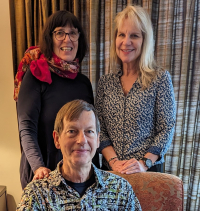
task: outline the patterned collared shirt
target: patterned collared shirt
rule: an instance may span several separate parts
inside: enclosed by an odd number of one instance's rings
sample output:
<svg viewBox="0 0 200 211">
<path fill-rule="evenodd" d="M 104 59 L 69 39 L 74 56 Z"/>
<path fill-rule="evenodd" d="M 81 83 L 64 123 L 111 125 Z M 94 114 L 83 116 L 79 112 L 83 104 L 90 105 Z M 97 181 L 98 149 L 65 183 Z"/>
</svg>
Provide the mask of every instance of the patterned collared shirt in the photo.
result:
<svg viewBox="0 0 200 211">
<path fill-rule="evenodd" d="M 100 211 L 100 210 L 104 211 L 109 210 L 113 211 L 117 210 L 138 211 L 142 210 L 139 202 L 132 189 L 131 185 L 124 179 L 118 176 L 108 172 L 97 169 L 93 164 L 93 166 L 95 177 L 96 182 L 86 190 L 85 194 L 81 198 L 79 193 L 66 184 L 65 180 L 62 175 L 60 171 L 60 167 L 62 164 L 62 160 L 58 165 L 56 170 L 52 171 L 49 177 L 44 179 L 38 180 L 33 181 L 27 185 L 23 192 L 21 200 L 17 208 L 18 211 L 25 210 L 53 210 L 60 211 L 64 210 L 83 211 L 93 211 L 95 210 Z"/>
<path fill-rule="evenodd" d="M 122 71 L 120 71 L 116 74 L 112 73 L 102 76 L 98 83 L 97 96 L 95 106 L 100 122 L 101 127 L 100 138 L 100 144 L 99 151 L 101 151 L 108 146 L 113 146 L 114 149 L 117 155 L 120 160 L 128 160 L 132 158 L 139 160 L 148 152 L 159 155 L 160 159 L 154 163 L 156 164 L 160 164 L 164 162 L 164 156 L 169 148 L 172 141 L 175 125 L 176 114 L 174 93 L 171 78 L 168 71 L 162 71 L 158 74 L 157 78 L 153 81 L 148 89 L 144 90 L 143 91 L 138 79 L 133 85 L 128 94 L 125 97 L 124 95 L 120 81 L 120 77 L 122 76 Z M 103 163 L 108 166 L 106 162 Z"/>
</svg>

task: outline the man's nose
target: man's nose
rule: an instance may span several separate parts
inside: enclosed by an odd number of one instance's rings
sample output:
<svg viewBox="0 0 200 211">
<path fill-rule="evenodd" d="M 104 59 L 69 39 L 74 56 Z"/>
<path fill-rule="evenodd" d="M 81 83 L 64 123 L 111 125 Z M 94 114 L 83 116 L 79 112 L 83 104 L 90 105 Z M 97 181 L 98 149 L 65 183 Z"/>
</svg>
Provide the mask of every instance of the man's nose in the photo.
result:
<svg viewBox="0 0 200 211">
<path fill-rule="evenodd" d="M 78 143 L 82 145 L 86 144 L 87 143 L 87 139 L 85 135 L 84 131 L 80 131 L 82 132 L 79 132 L 77 139 L 77 143 Z"/>
</svg>

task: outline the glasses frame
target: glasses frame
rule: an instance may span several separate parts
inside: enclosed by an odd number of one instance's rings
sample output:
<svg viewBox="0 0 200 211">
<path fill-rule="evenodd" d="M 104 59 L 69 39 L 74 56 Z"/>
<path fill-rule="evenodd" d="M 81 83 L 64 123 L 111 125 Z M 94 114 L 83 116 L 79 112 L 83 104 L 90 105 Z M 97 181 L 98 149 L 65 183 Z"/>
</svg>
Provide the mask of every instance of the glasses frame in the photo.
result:
<svg viewBox="0 0 200 211">
<path fill-rule="evenodd" d="M 66 33 L 65 31 L 61 30 L 56 30 L 58 31 L 54 31 L 51 33 L 55 34 L 55 36 L 56 40 L 60 41 L 66 40 L 65 39 L 67 35 L 68 35 L 71 42 L 75 42 L 79 39 L 80 35 L 80 32 L 78 32 L 78 39 L 74 41 L 72 39 L 71 41 L 70 33 Z M 64 39 L 60 40 L 59 40 L 56 38 L 56 34 L 55 33 L 59 31 L 61 31 L 65 33 L 65 35 Z"/>
</svg>

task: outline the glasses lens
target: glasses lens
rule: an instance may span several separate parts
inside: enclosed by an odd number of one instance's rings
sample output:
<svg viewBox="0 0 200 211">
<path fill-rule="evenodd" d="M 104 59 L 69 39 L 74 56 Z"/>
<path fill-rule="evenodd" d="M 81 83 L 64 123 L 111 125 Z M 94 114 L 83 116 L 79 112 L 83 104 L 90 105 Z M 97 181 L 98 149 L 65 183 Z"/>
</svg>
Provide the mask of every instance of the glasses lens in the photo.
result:
<svg viewBox="0 0 200 211">
<path fill-rule="evenodd" d="M 75 32 L 71 32 L 70 31 L 69 36 L 72 42 L 73 41 L 77 41 L 79 37 L 79 33 Z"/>
<path fill-rule="evenodd" d="M 55 31 L 55 36 L 58 41 L 60 41 L 64 40 L 67 35 L 68 35 L 71 41 L 77 41 L 79 37 L 79 33 L 73 31 L 69 33 L 65 33 L 64 31 Z"/>
<path fill-rule="evenodd" d="M 58 32 L 55 32 L 56 39 L 59 40 L 64 40 L 65 38 L 65 32 L 61 31 L 56 31 Z"/>
</svg>

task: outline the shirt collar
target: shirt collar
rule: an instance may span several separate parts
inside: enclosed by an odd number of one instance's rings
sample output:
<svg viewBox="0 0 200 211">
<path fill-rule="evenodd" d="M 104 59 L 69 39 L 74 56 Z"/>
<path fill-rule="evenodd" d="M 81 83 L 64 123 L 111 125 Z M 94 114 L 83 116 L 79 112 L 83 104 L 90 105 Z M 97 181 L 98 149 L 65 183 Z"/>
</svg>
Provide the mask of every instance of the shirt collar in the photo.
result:
<svg viewBox="0 0 200 211">
<path fill-rule="evenodd" d="M 63 160 L 62 160 L 57 164 L 57 168 L 52 172 L 50 174 L 49 178 L 50 186 L 60 186 L 62 182 L 65 186 L 66 184 L 64 177 L 63 177 L 61 172 L 60 169 L 63 164 Z M 95 178 L 96 182 L 96 186 L 99 186 L 100 185 L 105 188 L 107 187 L 107 183 L 108 182 L 104 181 L 103 173 L 101 169 L 100 171 L 93 163 L 92 166 L 94 170 Z"/>
<path fill-rule="evenodd" d="M 123 72 L 121 68 L 119 67 L 117 67 L 116 76 L 117 76 L 116 79 L 117 77 L 117 81 L 118 83 L 118 79 L 123 75 Z M 136 84 L 134 85 L 138 87 L 136 88 L 142 88 L 141 84 L 140 83 L 138 78 L 137 78 L 134 84 Z"/>
<path fill-rule="evenodd" d="M 104 182 L 104 179 L 102 178 L 104 178 L 102 170 L 98 169 L 94 164 L 92 164 L 94 169 L 95 178 L 97 183 L 97 186 L 100 185 L 104 188 L 106 188 L 107 184 L 105 180 Z"/>
<path fill-rule="evenodd" d="M 50 182 L 49 186 L 55 186 L 53 187 L 58 186 L 61 184 L 62 181 L 65 185 L 65 181 L 61 173 L 60 168 L 62 166 L 63 162 L 62 159 L 57 165 L 56 169 L 50 173 L 50 175 L 48 179 L 49 179 L 49 184 Z"/>
<path fill-rule="evenodd" d="M 118 67 L 117 70 L 116 76 L 117 75 L 119 77 L 120 77 L 124 74 L 123 73 L 122 69 Z"/>
</svg>

